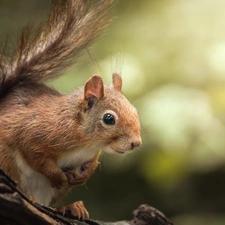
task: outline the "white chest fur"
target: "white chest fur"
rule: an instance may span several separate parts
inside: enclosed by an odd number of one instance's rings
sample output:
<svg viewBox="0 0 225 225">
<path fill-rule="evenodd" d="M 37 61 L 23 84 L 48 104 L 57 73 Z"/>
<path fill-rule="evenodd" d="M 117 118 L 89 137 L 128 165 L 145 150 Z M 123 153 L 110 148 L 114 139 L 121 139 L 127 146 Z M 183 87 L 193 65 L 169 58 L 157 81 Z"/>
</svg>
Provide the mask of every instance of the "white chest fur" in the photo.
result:
<svg viewBox="0 0 225 225">
<path fill-rule="evenodd" d="M 48 180 L 44 175 L 37 172 L 32 169 L 24 160 L 19 154 L 16 155 L 16 160 L 18 168 L 20 172 L 21 186 L 25 194 L 34 196 L 34 197 L 37 201 L 38 202 L 43 204 L 47 206 L 50 204 L 53 198 L 57 197 L 57 196 L 59 192 L 56 188 L 52 188 L 49 181 Z M 64 155 L 58 160 L 57 164 L 60 168 L 71 167 L 77 167 L 81 165 L 86 162 L 90 161 L 97 154 L 98 150 L 90 149 L 76 149 L 76 150 Z"/>
<path fill-rule="evenodd" d="M 71 167 L 69 166 L 75 167 L 79 166 L 89 161 L 94 158 L 97 153 L 99 150 L 98 148 L 97 151 L 95 147 L 95 149 L 89 148 L 90 149 L 86 149 L 80 148 L 82 149 L 77 149 L 74 151 L 68 152 L 70 153 L 65 154 L 58 160 L 57 164 L 60 168 L 67 167 Z"/>
</svg>

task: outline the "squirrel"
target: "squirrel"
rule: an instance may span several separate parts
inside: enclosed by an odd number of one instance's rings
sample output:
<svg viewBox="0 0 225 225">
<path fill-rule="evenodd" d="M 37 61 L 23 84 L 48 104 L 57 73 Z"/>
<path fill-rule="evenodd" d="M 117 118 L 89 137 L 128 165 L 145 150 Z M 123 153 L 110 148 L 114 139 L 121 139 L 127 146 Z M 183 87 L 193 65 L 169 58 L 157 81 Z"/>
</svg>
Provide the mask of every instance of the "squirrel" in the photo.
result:
<svg viewBox="0 0 225 225">
<path fill-rule="evenodd" d="M 52 206 L 73 187 L 84 184 L 93 173 L 98 165 L 98 161 L 101 151 L 116 154 L 122 154 L 132 151 L 141 145 L 140 126 L 139 118 L 136 110 L 121 92 L 122 84 L 122 77 L 117 73 L 112 73 L 112 86 L 105 86 L 100 75 L 93 75 L 83 86 L 70 94 L 62 94 L 54 89 L 47 86 L 44 82 L 62 75 L 63 71 L 73 64 L 82 51 L 91 45 L 112 20 L 108 16 L 108 12 L 114 1 L 110 0 L 100 0 L 96 1 L 90 0 L 53 0 L 51 10 L 46 22 L 35 28 L 24 27 L 20 37 L 18 50 L 11 55 L 0 55 L 0 165 L 7 174 L 17 181 L 19 189 L 32 199 L 47 206 Z M 68 212 L 80 219 L 84 219 L 89 215 L 81 200 L 70 205 L 57 208 L 61 213 Z"/>
</svg>

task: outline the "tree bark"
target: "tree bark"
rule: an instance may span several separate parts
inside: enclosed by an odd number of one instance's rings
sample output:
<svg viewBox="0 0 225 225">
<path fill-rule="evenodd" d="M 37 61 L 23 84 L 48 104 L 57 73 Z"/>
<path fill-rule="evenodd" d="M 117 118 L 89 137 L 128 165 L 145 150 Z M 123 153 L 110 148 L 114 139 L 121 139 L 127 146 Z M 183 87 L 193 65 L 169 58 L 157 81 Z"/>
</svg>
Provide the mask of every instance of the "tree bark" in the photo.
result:
<svg viewBox="0 0 225 225">
<path fill-rule="evenodd" d="M 142 205 L 137 208 L 133 213 L 134 216 L 132 220 L 128 221 L 121 221 L 112 223 L 92 220 L 79 221 L 74 218 L 70 218 L 69 215 L 61 216 L 57 211 L 52 208 L 44 206 L 40 204 L 31 202 L 25 195 L 16 188 L 16 182 L 11 179 L 4 171 L 0 169 L 0 224 L 3 225 L 173 225 L 165 216 L 163 213 L 154 208 L 147 205 Z"/>
</svg>

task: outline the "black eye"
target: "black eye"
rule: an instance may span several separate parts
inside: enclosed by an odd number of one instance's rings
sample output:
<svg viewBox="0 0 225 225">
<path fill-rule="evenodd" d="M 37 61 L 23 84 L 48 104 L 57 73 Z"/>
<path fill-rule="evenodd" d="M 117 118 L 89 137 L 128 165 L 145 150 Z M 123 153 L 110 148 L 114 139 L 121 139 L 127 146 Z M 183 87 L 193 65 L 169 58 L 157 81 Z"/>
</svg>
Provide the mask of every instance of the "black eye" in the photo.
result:
<svg viewBox="0 0 225 225">
<path fill-rule="evenodd" d="M 107 113 L 103 116 L 103 120 L 105 124 L 110 125 L 114 125 L 115 123 L 115 119 L 113 115 L 109 113 Z"/>
</svg>

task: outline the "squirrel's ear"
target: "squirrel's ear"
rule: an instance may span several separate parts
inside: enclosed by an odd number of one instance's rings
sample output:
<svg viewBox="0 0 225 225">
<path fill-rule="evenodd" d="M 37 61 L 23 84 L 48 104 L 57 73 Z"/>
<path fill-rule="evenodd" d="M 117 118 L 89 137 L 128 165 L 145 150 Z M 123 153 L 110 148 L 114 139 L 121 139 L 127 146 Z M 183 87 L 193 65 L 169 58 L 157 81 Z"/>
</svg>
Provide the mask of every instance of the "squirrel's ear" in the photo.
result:
<svg viewBox="0 0 225 225">
<path fill-rule="evenodd" d="M 104 85 L 101 77 L 97 75 L 93 75 L 86 83 L 84 89 L 84 98 L 87 99 L 93 98 L 93 97 L 98 99 L 99 101 L 104 95 Z"/>
<path fill-rule="evenodd" d="M 122 80 L 121 76 L 117 73 L 113 73 L 112 77 L 112 81 L 114 89 L 115 89 L 120 92 L 121 92 L 122 86 Z"/>
</svg>

